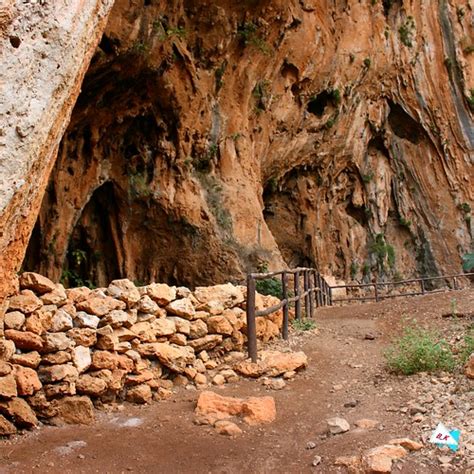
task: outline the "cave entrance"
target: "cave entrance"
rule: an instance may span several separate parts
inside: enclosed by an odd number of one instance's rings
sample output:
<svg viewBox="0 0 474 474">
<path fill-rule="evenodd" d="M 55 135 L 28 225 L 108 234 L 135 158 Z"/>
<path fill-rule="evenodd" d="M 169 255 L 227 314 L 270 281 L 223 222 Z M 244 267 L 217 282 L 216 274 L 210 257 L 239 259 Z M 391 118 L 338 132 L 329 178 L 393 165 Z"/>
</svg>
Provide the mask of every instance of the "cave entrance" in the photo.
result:
<svg viewBox="0 0 474 474">
<path fill-rule="evenodd" d="M 79 286 L 105 286 L 112 280 L 120 277 L 120 270 L 118 261 L 116 240 L 114 236 L 114 231 L 117 227 L 118 221 L 118 216 L 114 188 L 112 182 L 107 182 L 94 192 L 77 223 L 71 235 L 63 267 L 61 282 L 66 286 L 72 287 Z"/>
</svg>

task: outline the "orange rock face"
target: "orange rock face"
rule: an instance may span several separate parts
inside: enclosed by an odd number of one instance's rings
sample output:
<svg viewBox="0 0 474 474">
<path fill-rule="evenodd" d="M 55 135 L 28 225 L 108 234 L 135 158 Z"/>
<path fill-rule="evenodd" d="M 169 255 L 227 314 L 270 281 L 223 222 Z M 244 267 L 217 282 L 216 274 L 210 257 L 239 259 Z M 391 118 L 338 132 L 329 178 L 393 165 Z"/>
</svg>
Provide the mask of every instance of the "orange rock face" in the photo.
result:
<svg viewBox="0 0 474 474">
<path fill-rule="evenodd" d="M 19 269 L 39 210 L 50 172 L 57 155 L 57 147 L 66 127 L 92 53 L 99 40 L 113 1 L 93 1 L 86 4 L 80 0 L 68 0 L 60 7 L 51 3 L 22 4 L 9 0 L 0 6 L 0 82 L 2 86 L 2 102 L 0 109 L 0 217 L 0 316 L 4 308 L 4 297 L 15 289 L 17 282 L 14 275 Z M 47 30 L 48 40 L 36 33 Z"/>
<path fill-rule="evenodd" d="M 331 4 L 314 0 L 259 1 L 249 5 L 223 0 L 212 3 L 156 0 L 149 5 L 116 0 L 105 31 L 82 86 L 82 91 L 62 140 L 46 194 L 47 179 L 92 47 L 102 33 L 105 16 L 112 2 L 92 2 L 91 10 L 74 16 L 74 0 L 69 6 L 49 12 L 23 21 L 66 22 L 71 36 L 61 39 L 65 50 L 47 51 L 48 63 L 61 64 L 63 74 L 55 74 L 28 57 L 30 71 L 22 61 L 23 45 L 2 44 L 4 83 L 17 88 L 13 68 L 36 92 L 43 107 L 29 108 L 2 136 L 6 157 L 0 170 L 0 295 L 13 286 L 13 273 L 18 270 L 43 196 L 43 201 L 23 266 L 74 286 L 92 282 L 100 286 L 123 276 L 143 281 L 164 281 L 195 285 L 237 279 L 264 260 L 275 266 L 317 265 L 323 273 L 345 279 L 459 271 L 461 255 L 469 250 L 472 235 L 471 220 L 473 167 L 472 100 L 474 55 L 470 49 L 470 14 L 461 15 L 455 2 L 429 2 L 423 9 L 418 2 L 361 2 L 357 0 Z M 21 104 L 34 103 L 29 95 L 11 94 L 13 112 Z M 4 28 L 14 28 L 18 17 L 5 15 Z M 48 95 L 51 90 L 61 91 L 59 97 Z M 54 45 L 54 29 L 47 44 Z"/>
<path fill-rule="evenodd" d="M 360 279 L 383 274 L 409 276 L 414 273 L 457 272 L 460 268 L 460 255 L 470 250 L 473 166 L 469 164 L 473 145 L 470 90 L 474 88 L 473 57 L 468 48 L 469 14 L 459 15 L 452 1 L 421 8 L 418 3 L 349 1 L 332 5 L 317 1 L 262 1 L 251 5 L 221 0 L 212 4 L 157 1 L 148 6 L 117 0 L 68 127 L 24 264 L 56 280 L 63 274 L 72 284 L 89 279 L 100 286 L 123 276 L 144 281 L 167 281 L 193 285 L 235 279 L 264 259 L 275 266 L 317 265 L 324 274 Z"/>
</svg>

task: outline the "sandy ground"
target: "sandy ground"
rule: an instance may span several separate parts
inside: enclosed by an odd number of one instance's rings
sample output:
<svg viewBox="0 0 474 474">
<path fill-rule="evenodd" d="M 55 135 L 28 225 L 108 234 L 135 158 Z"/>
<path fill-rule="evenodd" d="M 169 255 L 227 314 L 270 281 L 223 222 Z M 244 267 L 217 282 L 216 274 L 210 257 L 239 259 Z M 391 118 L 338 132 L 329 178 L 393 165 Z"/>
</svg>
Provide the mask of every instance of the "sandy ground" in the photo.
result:
<svg viewBox="0 0 474 474">
<path fill-rule="evenodd" d="M 144 472 L 155 473 L 319 473 L 345 472 L 345 468 L 333 465 L 337 456 L 359 454 L 363 449 L 378 446 L 395 437 L 421 438 L 420 425 L 399 410 L 419 395 L 414 379 L 388 374 L 384 364 L 383 351 L 409 318 L 416 318 L 419 324 L 435 327 L 446 333 L 461 332 L 474 323 L 474 290 L 464 290 L 367 304 L 321 309 L 317 312 L 317 331 L 293 334 L 289 344 L 295 350 L 304 350 L 309 358 L 309 367 L 279 391 L 268 391 L 259 380 L 244 380 L 213 390 L 227 396 L 272 395 L 276 399 L 277 419 L 274 423 L 258 428 L 241 425 L 244 435 L 233 439 L 217 434 L 213 428 L 193 424 L 193 412 L 199 392 L 182 388 L 169 400 L 147 406 L 119 405 L 107 412 L 98 412 L 96 424 L 89 426 L 42 427 L 9 440 L 0 441 L 0 473 L 96 473 Z M 420 453 L 410 455 L 394 467 L 394 472 L 413 473 L 441 473 L 436 454 L 428 447 Z M 351 430 L 343 435 L 327 436 L 326 420 L 333 416 L 345 417 L 351 425 Z M 363 430 L 355 427 L 353 422 L 363 418 L 376 419 L 378 424 L 374 430 Z M 452 472 L 469 472 L 465 465 L 468 460 L 463 453 L 454 463 Z M 323 457 L 321 464 L 313 468 L 312 461 L 316 455 Z M 460 317 L 448 317 L 454 305 Z M 315 449 L 307 449 L 307 442 L 315 442 Z M 474 417 L 474 398 L 470 414 Z M 285 346 L 285 342 L 278 342 L 275 346 Z M 474 394 L 474 382 L 469 393 Z"/>
</svg>

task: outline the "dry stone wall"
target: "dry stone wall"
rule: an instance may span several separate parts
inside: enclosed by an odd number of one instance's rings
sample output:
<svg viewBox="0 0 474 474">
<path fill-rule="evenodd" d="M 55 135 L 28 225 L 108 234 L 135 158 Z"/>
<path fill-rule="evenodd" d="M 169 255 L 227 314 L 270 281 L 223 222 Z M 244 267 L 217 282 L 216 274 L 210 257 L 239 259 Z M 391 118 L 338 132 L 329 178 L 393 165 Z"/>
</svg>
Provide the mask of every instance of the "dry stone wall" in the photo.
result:
<svg viewBox="0 0 474 474">
<path fill-rule="evenodd" d="M 94 418 L 94 406 L 123 399 L 136 403 L 144 403 L 170 396 L 173 386 L 192 384 L 202 389 L 212 382 L 218 384 L 237 379 L 237 375 L 230 366 L 247 356 L 241 352 L 246 341 L 245 288 L 228 284 L 198 288 L 193 292 L 186 288 L 154 283 L 138 288 L 129 280 L 115 280 L 108 287 L 92 290 L 86 287 L 67 289 L 36 273 L 23 273 L 20 278 L 20 292 L 9 299 L 0 337 L 0 435 L 14 434 L 18 429 L 35 427 L 40 421 L 51 423 L 91 423 Z M 281 313 L 269 318 L 258 318 L 258 337 L 263 343 L 279 335 L 282 319 Z M 264 308 L 275 304 L 275 298 L 258 295 L 257 306 Z M 281 370 L 295 370 L 296 366 L 285 367 Z"/>
</svg>

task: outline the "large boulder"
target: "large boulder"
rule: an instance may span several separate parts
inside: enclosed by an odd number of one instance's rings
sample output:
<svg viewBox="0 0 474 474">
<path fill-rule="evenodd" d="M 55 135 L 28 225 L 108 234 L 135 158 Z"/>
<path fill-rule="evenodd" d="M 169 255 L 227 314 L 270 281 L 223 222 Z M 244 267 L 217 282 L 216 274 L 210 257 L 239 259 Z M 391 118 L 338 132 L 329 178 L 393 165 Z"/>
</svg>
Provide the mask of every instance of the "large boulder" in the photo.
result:
<svg viewBox="0 0 474 474">
<path fill-rule="evenodd" d="M 196 409 L 195 408 L 196 421 L 201 424 L 208 424 L 212 425 L 217 421 L 232 418 L 230 417 L 241 415 L 243 400 L 239 398 L 227 397 L 222 396 L 210 391 L 203 391 L 198 398 Z"/>
<path fill-rule="evenodd" d="M 263 397 L 250 397 L 243 402 L 242 407 L 242 414 L 246 423 L 253 426 L 256 425 L 271 423 L 276 419 L 276 408 L 274 398 L 269 396 Z"/>
<path fill-rule="evenodd" d="M 209 424 L 213 425 L 220 420 L 226 420 L 235 416 L 241 416 L 246 423 L 253 426 L 273 422 L 276 417 L 276 409 L 273 397 L 251 397 L 244 399 L 222 396 L 210 391 L 203 391 L 198 398 L 197 405 L 195 410 L 196 422 L 200 424 Z"/>
<path fill-rule="evenodd" d="M 51 325 L 50 323 L 49 331 L 54 333 L 59 332 L 64 332 L 68 330 L 73 328 L 73 318 L 65 310 L 59 309 L 54 315 L 51 320 Z"/>
<path fill-rule="evenodd" d="M 213 349 L 219 345 L 223 340 L 223 335 L 212 334 L 214 335 L 207 335 L 201 338 L 197 339 L 190 340 L 187 344 L 191 347 L 197 352 L 204 350 L 208 351 L 209 350 Z"/>
<path fill-rule="evenodd" d="M 75 346 L 75 342 L 70 339 L 65 333 L 51 333 L 43 335 L 43 339 L 44 343 L 41 352 L 46 353 L 52 352 L 63 351 L 67 350 Z"/>
<path fill-rule="evenodd" d="M 86 374 L 80 376 L 76 382 L 76 390 L 78 394 L 91 396 L 94 397 L 98 397 L 104 393 L 107 389 L 107 385 L 106 381 L 100 378 L 96 377 Z"/>
</svg>

